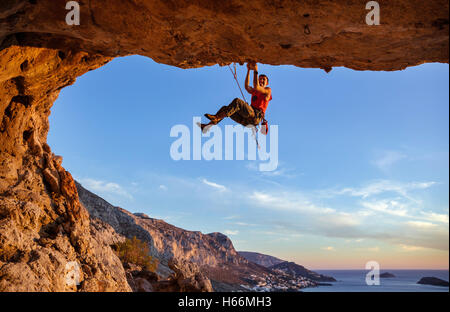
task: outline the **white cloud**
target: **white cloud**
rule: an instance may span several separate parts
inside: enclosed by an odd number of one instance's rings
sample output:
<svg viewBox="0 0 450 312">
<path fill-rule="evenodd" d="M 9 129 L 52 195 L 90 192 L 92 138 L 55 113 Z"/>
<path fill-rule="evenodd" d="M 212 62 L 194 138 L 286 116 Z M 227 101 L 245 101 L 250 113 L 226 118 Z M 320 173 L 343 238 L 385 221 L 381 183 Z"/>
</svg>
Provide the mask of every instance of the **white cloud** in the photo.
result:
<svg viewBox="0 0 450 312">
<path fill-rule="evenodd" d="M 272 177 L 294 178 L 298 175 L 294 173 L 295 169 L 287 167 L 284 162 L 279 162 L 278 167 L 278 169 L 273 171 L 259 171 L 259 166 L 258 166 L 256 161 L 250 161 L 252 162 L 248 162 L 245 166 L 248 170 L 258 172 L 261 176 Z"/>
<path fill-rule="evenodd" d="M 396 216 L 400 216 L 402 217 L 407 216 L 408 211 L 405 205 L 394 200 L 378 200 L 380 201 L 367 202 L 363 202 L 361 203 L 363 207 L 376 211 Z"/>
<path fill-rule="evenodd" d="M 346 239 L 345 242 L 348 243 L 361 243 L 365 240 L 361 238 L 357 239 Z"/>
<path fill-rule="evenodd" d="M 225 229 L 224 234 L 229 235 L 236 235 L 240 232 L 237 230 L 226 230 Z"/>
<path fill-rule="evenodd" d="M 257 224 L 253 224 L 242 222 L 235 222 L 234 224 L 241 226 L 254 226 Z"/>
<path fill-rule="evenodd" d="M 449 214 L 440 214 L 428 211 L 422 211 L 409 202 L 401 202 L 397 200 L 387 199 L 385 200 L 377 200 L 361 202 L 361 205 L 370 210 L 362 210 L 357 213 L 360 215 L 371 216 L 375 216 L 375 212 L 380 212 L 384 214 L 400 217 L 414 219 L 405 223 L 416 228 L 431 228 L 437 226 L 435 223 L 449 224 Z"/>
<path fill-rule="evenodd" d="M 330 251 L 335 251 L 335 248 L 331 246 L 326 246 L 328 247 L 324 247 L 320 248 L 323 250 Z"/>
<path fill-rule="evenodd" d="M 402 248 L 407 251 L 418 250 L 416 247 L 429 248 L 448 251 L 449 247 L 449 230 L 447 225 L 441 225 L 428 222 L 414 220 L 401 223 L 396 225 L 396 228 L 389 231 L 391 235 L 385 237 L 385 240 L 395 244 L 405 246 L 407 246 Z"/>
<path fill-rule="evenodd" d="M 165 185 L 161 184 L 160 186 L 159 184 L 159 189 L 165 191 L 169 190 L 167 189 L 169 188 Z"/>
<path fill-rule="evenodd" d="M 225 217 L 222 219 L 229 220 L 237 219 L 242 218 L 238 215 L 232 215 L 230 216 Z"/>
<path fill-rule="evenodd" d="M 437 183 L 432 181 L 400 182 L 388 180 L 378 180 L 357 186 L 315 190 L 291 190 L 284 188 L 268 186 L 261 189 L 255 189 L 249 186 L 237 183 L 228 188 L 218 183 L 202 178 L 194 179 L 173 179 L 160 182 L 172 189 L 172 185 L 179 184 L 190 187 L 203 193 L 206 186 L 221 191 L 239 190 L 239 192 L 230 192 L 230 203 L 236 202 L 251 213 L 258 212 L 262 208 L 272 211 L 258 216 L 258 226 L 267 225 L 273 227 L 273 236 L 266 239 L 279 238 L 297 240 L 293 235 L 315 235 L 325 237 L 330 240 L 329 244 L 334 244 L 335 239 L 368 240 L 376 240 L 399 246 L 400 244 L 442 250 L 448 250 L 448 214 L 437 213 L 431 206 L 428 211 L 422 211 L 424 204 L 417 190 L 425 190 Z M 247 212 L 243 215 L 238 215 L 231 212 L 228 216 L 224 216 L 222 220 L 229 220 L 227 227 L 227 235 L 237 235 L 235 228 L 242 230 L 251 223 L 253 219 L 247 219 Z M 406 223 L 409 221 L 426 222 L 439 225 L 437 227 L 427 227 L 422 223 Z M 284 229 L 275 229 L 275 224 L 285 224 Z M 261 218 L 264 214 L 270 216 L 265 220 Z M 265 179 L 260 174 L 258 178 Z M 361 207 L 361 202 L 367 203 Z"/>
<path fill-rule="evenodd" d="M 413 227 L 421 229 L 428 229 L 435 228 L 438 226 L 435 224 L 430 222 L 422 221 L 407 221 L 406 224 Z"/>
<path fill-rule="evenodd" d="M 113 182 L 108 182 L 89 178 L 86 178 L 82 179 L 77 179 L 85 188 L 93 192 L 113 194 L 123 196 L 132 199 L 132 195 L 127 192 L 123 187 L 118 184 Z"/>
<path fill-rule="evenodd" d="M 297 239 L 303 237 L 304 235 L 299 233 L 290 231 L 289 229 L 285 229 L 279 228 L 278 231 L 256 231 L 256 233 L 266 235 L 272 237 L 282 237 L 285 239 L 283 240 L 288 240 Z"/>
<path fill-rule="evenodd" d="M 321 222 L 327 226 L 340 227 L 350 227 L 359 225 L 361 222 L 360 218 L 356 215 L 351 213 L 343 212 L 335 212 L 335 213 L 324 215 L 326 216 L 318 217 L 317 220 Z"/>
<path fill-rule="evenodd" d="M 249 204 L 280 212 L 287 212 L 289 219 L 283 220 L 287 215 L 278 214 L 279 218 L 266 221 L 273 225 L 275 221 L 284 225 L 285 230 L 290 230 L 301 234 L 305 233 L 333 238 L 356 239 L 374 239 L 396 245 L 403 244 L 448 251 L 448 214 L 440 214 L 430 211 L 425 212 L 420 209 L 424 203 L 420 200 L 411 199 L 406 192 L 413 190 L 430 188 L 435 182 L 424 182 L 396 183 L 387 181 L 370 184 L 364 188 L 347 188 L 342 193 L 351 197 L 356 196 L 364 198 L 372 196 L 359 202 L 363 209 L 358 209 L 358 202 L 350 203 L 347 207 L 332 208 L 325 206 L 323 198 L 317 195 L 327 194 L 324 190 L 303 193 L 299 191 L 284 192 L 266 191 L 254 191 L 248 193 Z M 387 191 L 394 191 L 396 196 L 388 199 L 383 193 L 382 199 L 374 195 Z"/>
<path fill-rule="evenodd" d="M 348 235 L 353 238 L 356 232 L 356 226 L 360 225 L 362 218 L 359 214 L 337 211 L 328 207 L 315 204 L 305 196 L 297 192 L 285 192 L 274 194 L 258 192 L 254 192 L 249 195 L 249 201 L 253 205 L 261 206 L 267 209 L 281 212 L 285 211 L 289 213 L 289 218 L 292 223 L 283 225 L 283 230 L 294 230 L 298 233 L 305 233 L 305 232 L 322 235 L 329 237 L 345 237 Z M 299 220 L 297 224 L 295 220 Z"/>
<path fill-rule="evenodd" d="M 423 219 L 434 222 L 446 223 L 447 225 L 449 222 L 449 215 L 447 214 L 440 214 L 428 211 L 428 212 L 423 211 L 419 213 Z"/>
<path fill-rule="evenodd" d="M 425 249 L 424 247 L 408 245 L 400 245 L 401 249 L 404 251 L 416 251 Z"/>
<path fill-rule="evenodd" d="M 406 158 L 407 156 L 404 154 L 400 152 L 396 151 L 384 151 L 377 159 L 373 161 L 373 164 L 383 171 L 387 171 L 388 170 L 396 163 L 401 160 Z"/>
<path fill-rule="evenodd" d="M 253 161 L 246 163 L 245 167 L 249 170 L 252 171 L 258 171 L 258 167 L 256 161 Z"/>
<path fill-rule="evenodd" d="M 361 248 L 357 248 L 357 250 L 361 251 L 370 252 L 379 252 L 380 250 L 381 249 L 377 246 L 373 247 Z"/>
<path fill-rule="evenodd" d="M 386 180 L 380 180 L 378 181 L 374 181 L 363 187 L 357 188 L 353 188 L 349 187 L 338 190 L 328 190 L 327 192 L 332 195 L 348 195 L 356 197 L 368 198 L 368 197 L 388 192 L 396 193 L 408 198 L 411 199 L 407 192 L 420 189 L 426 189 L 437 183 L 432 181 L 426 182 L 418 182 L 402 183 Z"/>
<path fill-rule="evenodd" d="M 296 193 L 283 192 L 278 195 L 272 195 L 272 194 L 255 191 L 249 195 L 250 200 L 257 204 L 262 205 L 270 209 L 290 211 L 313 213 L 319 213 L 323 214 L 332 213 L 336 210 L 326 207 L 320 207 L 313 204 L 310 201 L 300 194 Z"/>
<path fill-rule="evenodd" d="M 262 175 L 272 177 L 276 177 L 293 178 L 297 176 L 292 172 L 295 170 L 284 168 L 285 167 L 281 168 L 279 166 L 279 169 L 273 171 L 269 171 L 261 172 Z"/>
<path fill-rule="evenodd" d="M 219 190 L 220 191 L 224 191 L 228 189 L 223 185 L 218 184 L 207 180 L 206 179 L 202 179 L 202 182 L 207 185 Z"/>
</svg>

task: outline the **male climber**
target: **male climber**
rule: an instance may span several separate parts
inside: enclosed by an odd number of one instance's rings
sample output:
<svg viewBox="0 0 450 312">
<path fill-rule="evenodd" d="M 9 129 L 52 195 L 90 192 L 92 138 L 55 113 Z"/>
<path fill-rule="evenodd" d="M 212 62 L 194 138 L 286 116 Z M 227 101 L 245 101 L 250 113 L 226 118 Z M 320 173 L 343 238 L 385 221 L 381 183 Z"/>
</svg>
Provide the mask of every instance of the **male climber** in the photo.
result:
<svg viewBox="0 0 450 312">
<path fill-rule="evenodd" d="M 236 97 L 228 106 L 222 106 L 215 115 L 207 114 L 203 115 L 211 121 L 207 124 L 199 124 L 203 133 L 207 132 L 211 126 L 217 124 L 226 117 L 229 117 L 236 122 L 244 126 L 254 125 L 255 126 L 259 124 L 264 117 L 269 101 L 272 100 L 271 89 L 267 86 L 269 81 L 267 76 L 263 74 L 258 76 L 258 69 L 256 63 L 247 63 L 247 69 L 248 69 L 245 80 L 245 90 L 252 95 L 251 100 L 251 105 Z M 250 70 L 254 70 L 253 87 L 250 87 L 249 83 L 250 77 Z"/>
</svg>

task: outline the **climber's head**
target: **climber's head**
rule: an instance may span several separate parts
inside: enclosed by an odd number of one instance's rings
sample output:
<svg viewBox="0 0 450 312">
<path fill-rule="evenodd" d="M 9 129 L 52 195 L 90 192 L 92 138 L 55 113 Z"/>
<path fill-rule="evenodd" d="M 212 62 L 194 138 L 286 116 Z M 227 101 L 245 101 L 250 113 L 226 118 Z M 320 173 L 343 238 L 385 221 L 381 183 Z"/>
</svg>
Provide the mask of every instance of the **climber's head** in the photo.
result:
<svg viewBox="0 0 450 312">
<path fill-rule="evenodd" d="M 260 86 L 262 87 L 266 87 L 268 85 L 269 81 L 268 77 L 266 75 L 262 74 L 260 76 L 259 74 L 258 81 Z"/>
</svg>

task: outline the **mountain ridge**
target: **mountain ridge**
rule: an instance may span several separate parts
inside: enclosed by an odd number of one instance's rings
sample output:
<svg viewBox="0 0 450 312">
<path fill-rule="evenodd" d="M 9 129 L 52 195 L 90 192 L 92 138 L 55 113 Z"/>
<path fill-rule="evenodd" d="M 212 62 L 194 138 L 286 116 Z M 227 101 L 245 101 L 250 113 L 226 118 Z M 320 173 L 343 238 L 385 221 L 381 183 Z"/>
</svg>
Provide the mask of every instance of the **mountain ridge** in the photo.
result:
<svg viewBox="0 0 450 312">
<path fill-rule="evenodd" d="M 302 266 L 298 266 L 297 270 L 285 270 L 276 266 L 285 262 L 285 261 L 272 256 L 251 252 L 237 252 L 230 238 L 219 232 L 204 234 L 199 231 L 191 231 L 169 224 L 163 220 L 152 218 L 144 213 L 132 213 L 120 207 L 112 205 L 102 198 L 86 189 L 79 183 L 75 181 L 79 196 L 80 203 L 86 208 L 93 220 L 93 225 L 97 227 L 97 231 L 104 233 L 106 240 L 111 243 L 135 236 L 139 239 L 148 243 L 151 255 L 159 260 L 157 273 L 165 279 L 174 273 L 169 264 L 173 260 L 194 265 L 210 279 L 214 289 L 218 291 L 229 291 L 244 290 L 243 286 L 247 285 L 247 290 L 254 290 L 255 286 L 266 280 L 278 280 L 280 285 L 292 278 L 300 278 L 300 285 L 316 285 L 308 280 L 312 277 L 320 281 L 320 275 L 307 269 Z M 243 256 L 256 255 L 255 262 Z"/>
<path fill-rule="evenodd" d="M 254 252 L 242 251 L 237 252 L 248 260 L 252 261 L 258 264 L 266 267 L 272 270 L 278 270 L 291 275 L 296 276 L 300 276 L 305 277 L 318 282 L 335 282 L 336 280 L 332 277 L 323 275 L 316 272 L 310 270 L 301 265 L 288 261 L 284 260 L 268 255 L 260 253 Z"/>
<path fill-rule="evenodd" d="M 86 189 L 79 183 L 75 181 L 78 191 L 80 202 L 87 210 L 92 218 L 111 227 L 118 236 L 130 238 L 135 236 L 139 239 L 148 243 L 150 250 L 150 254 L 159 260 L 157 273 L 165 278 L 174 272 L 169 267 L 170 260 L 174 259 L 195 264 L 211 278 L 213 282 L 238 285 L 247 283 L 241 277 L 250 274 L 269 274 L 271 270 L 250 262 L 236 252 L 230 239 L 224 234 L 217 232 L 204 234 L 199 231 L 188 231 L 170 224 L 162 220 L 152 218 L 142 213 L 132 213 L 120 207 L 112 205 L 102 198 Z M 240 290 L 239 285 L 231 290 Z M 109 240 L 118 240 L 110 238 Z"/>
<path fill-rule="evenodd" d="M 332 277 L 324 275 L 318 273 L 305 268 L 305 267 L 294 262 L 286 261 L 272 266 L 271 265 L 270 269 L 275 270 L 279 270 L 291 275 L 296 276 L 300 276 L 308 278 L 314 281 L 321 282 L 336 282 L 336 279 Z"/>
<path fill-rule="evenodd" d="M 263 266 L 265 267 L 269 267 L 271 266 L 285 261 L 273 256 L 268 255 L 256 252 L 246 251 L 238 251 L 239 254 L 248 260 Z"/>
</svg>

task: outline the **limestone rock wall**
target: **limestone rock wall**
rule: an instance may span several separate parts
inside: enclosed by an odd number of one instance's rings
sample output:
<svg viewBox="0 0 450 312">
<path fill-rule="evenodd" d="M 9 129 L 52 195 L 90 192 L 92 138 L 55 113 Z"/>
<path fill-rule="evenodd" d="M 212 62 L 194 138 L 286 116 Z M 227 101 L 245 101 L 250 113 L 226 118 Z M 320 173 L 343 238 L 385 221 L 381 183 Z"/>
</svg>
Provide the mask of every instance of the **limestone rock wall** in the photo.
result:
<svg viewBox="0 0 450 312">
<path fill-rule="evenodd" d="M 77 190 L 70 173 L 61 166 L 62 157 L 53 154 L 46 141 L 50 108 L 62 87 L 74 82 L 74 77 L 99 66 L 97 61 L 107 62 L 103 57 L 89 56 L 85 53 L 77 53 L 64 55 L 55 50 L 15 46 L 0 51 L 0 95 L 1 121 L 0 132 L 0 291 L 130 291 L 123 268 L 119 260 L 108 246 L 95 240 L 95 234 L 90 226 L 88 212 L 79 204 Z M 66 281 L 68 262 L 76 262 L 81 269 L 80 285 L 69 285 Z M 73 76 L 66 75 L 70 67 Z"/>
<path fill-rule="evenodd" d="M 151 250 L 151 254 L 157 258 L 160 264 L 157 272 L 164 277 L 171 273 L 168 265 L 171 259 L 175 259 L 179 261 L 185 261 L 192 262 L 200 266 L 210 266 L 214 267 L 225 263 L 230 264 L 246 264 L 249 262 L 237 253 L 230 239 L 226 236 L 218 232 L 206 234 L 196 231 L 190 231 L 182 229 L 158 219 L 151 218 L 141 213 L 134 214 L 122 208 L 112 205 L 100 197 L 85 189 L 79 183 L 75 182 L 77 187 L 80 201 L 87 210 L 92 219 L 98 219 L 110 226 L 121 236 L 131 238 L 135 236 L 139 239 L 148 243 Z M 105 236 L 109 237 L 111 235 L 107 234 Z"/>
</svg>

